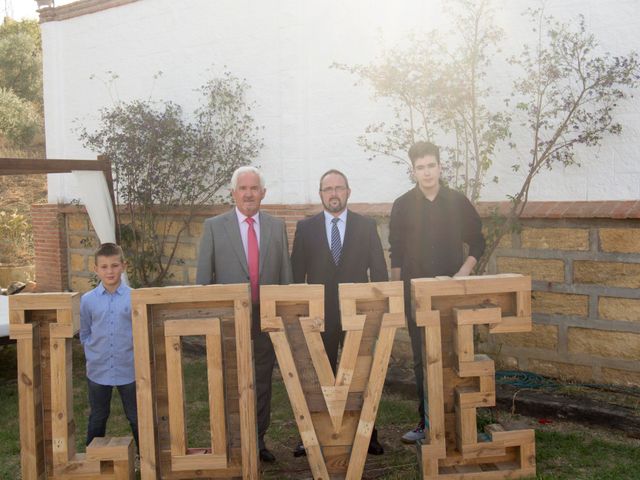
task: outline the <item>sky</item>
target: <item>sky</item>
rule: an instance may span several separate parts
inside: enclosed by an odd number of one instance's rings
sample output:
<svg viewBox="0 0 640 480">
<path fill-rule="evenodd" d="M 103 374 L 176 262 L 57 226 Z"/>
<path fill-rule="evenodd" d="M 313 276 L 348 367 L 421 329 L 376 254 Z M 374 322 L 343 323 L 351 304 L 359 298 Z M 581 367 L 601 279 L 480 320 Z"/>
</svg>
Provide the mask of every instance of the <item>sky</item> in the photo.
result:
<svg viewBox="0 0 640 480">
<path fill-rule="evenodd" d="M 38 19 L 37 8 L 37 4 L 35 0 L 0 0 L 0 6 L 3 18 L 6 14 L 17 20 L 25 18 Z M 56 0 L 54 5 L 58 6 L 73 2 L 73 0 Z"/>
</svg>

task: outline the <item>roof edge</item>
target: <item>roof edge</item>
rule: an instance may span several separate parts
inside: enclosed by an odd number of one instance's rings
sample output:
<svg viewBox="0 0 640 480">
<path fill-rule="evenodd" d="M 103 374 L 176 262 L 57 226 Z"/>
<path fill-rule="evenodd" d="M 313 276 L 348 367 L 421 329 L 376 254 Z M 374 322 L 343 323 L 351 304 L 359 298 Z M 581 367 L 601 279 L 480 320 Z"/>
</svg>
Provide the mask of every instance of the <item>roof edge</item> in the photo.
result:
<svg viewBox="0 0 640 480">
<path fill-rule="evenodd" d="M 140 0 L 81 0 L 56 7 L 45 7 L 38 10 L 39 13 L 40 23 L 55 21 L 65 20 L 117 7 L 127 4 L 139 1 Z"/>
</svg>

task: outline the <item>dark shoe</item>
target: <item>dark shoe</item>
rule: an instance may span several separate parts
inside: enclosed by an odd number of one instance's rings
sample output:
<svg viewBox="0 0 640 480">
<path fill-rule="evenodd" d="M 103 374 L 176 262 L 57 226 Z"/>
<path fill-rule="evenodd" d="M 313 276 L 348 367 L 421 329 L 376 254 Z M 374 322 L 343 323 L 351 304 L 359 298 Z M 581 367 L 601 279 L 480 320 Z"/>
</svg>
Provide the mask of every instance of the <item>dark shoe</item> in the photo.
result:
<svg viewBox="0 0 640 480">
<path fill-rule="evenodd" d="M 377 434 L 377 430 L 378 429 L 374 428 L 371 436 L 369 445 L 368 450 L 368 454 L 375 455 L 380 455 L 384 454 L 384 450 L 382 446 L 378 441 Z"/>
<path fill-rule="evenodd" d="M 306 456 L 306 451 L 304 447 L 303 443 L 299 443 L 295 448 L 293 451 L 293 456 L 297 458 L 299 457 Z"/>
<path fill-rule="evenodd" d="M 375 455 L 380 455 L 384 454 L 384 450 L 382 445 L 375 439 L 372 438 L 369 445 L 368 450 L 368 454 Z"/>
<path fill-rule="evenodd" d="M 266 448 L 262 448 L 261 450 L 260 448 L 259 454 L 260 460 L 267 463 L 271 463 L 275 462 L 276 459 L 274 455 Z"/>
</svg>

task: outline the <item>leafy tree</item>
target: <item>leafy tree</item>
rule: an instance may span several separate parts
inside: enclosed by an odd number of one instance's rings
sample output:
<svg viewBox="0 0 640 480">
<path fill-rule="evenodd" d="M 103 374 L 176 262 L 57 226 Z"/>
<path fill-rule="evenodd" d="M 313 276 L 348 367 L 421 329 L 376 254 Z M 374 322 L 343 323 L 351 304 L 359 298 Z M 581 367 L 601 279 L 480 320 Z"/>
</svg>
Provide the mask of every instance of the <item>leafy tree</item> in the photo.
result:
<svg viewBox="0 0 640 480">
<path fill-rule="evenodd" d="M 39 113 L 34 104 L 23 99 L 18 96 L 11 90 L 0 88 L 0 136 L 5 138 L 11 146 L 20 147 L 24 147 L 30 144 L 37 132 L 41 130 L 42 126 L 42 121 Z"/>
<path fill-rule="evenodd" d="M 358 138 L 358 143 L 373 154 L 391 157 L 395 163 L 403 163 L 410 169 L 406 154 L 409 146 L 417 140 L 426 139 L 445 146 L 445 150 L 449 155 L 449 169 L 445 174 L 450 184 L 463 192 L 474 201 L 478 200 L 497 143 L 508 137 L 510 119 L 507 112 L 493 110 L 488 106 L 492 93 L 485 79 L 499 41 L 503 35 L 502 30 L 495 26 L 489 0 L 455 0 L 450 11 L 454 16 L 454 31 L 445 36 L 436 29 L 423 36 L 411 35 L 408 47 L 390 50 L 377 64 L 350 66 L 335 64 L 334 66 L 357 75 L 372 86 L 376 97 L 389 100 L 394 113 L 394 123 L 381 122 L 369 125 L 364 135 Z"/>
<path fill-rule="evenodd" d="M 607 53 L 599 54 L 599 45 L 594 35 L 587 33 L 582 15 L 573 25 L 558 22 L 539 8 L 528 11 L 539 40 L 534 46 L 525 45 L 521 54 L 510 62 L 521 69 L 521 76 L 514 83 L 513 97 L 520 126 L 531 133 L 532 142 L 528 151 L 528 157 L 512 166 L 513 171 L 520 171 L 522 164 L 526 164 L 524 180 L 519 190 L 510 197 L 511 204 L 509 212 L 504 216 L 496 216 L 489 233 L 488 249 L 477 268 L 483 271 L 502 237 L 507 233 L 518 228 L 518 221 L 526 205 L 531 185 L 540 172 L 558 165 L 577 165 L 575 151 L 577 146 L 597 147 L 607 135 L 619 135 L 623 126 L 613 118 L 614 111 L 618 104 L 631 96 L 632 89 L 637 88 L 640 80 L 640 63 L 637 53 L 632 52 L 625 56 L 613 56 Z"/>
<path fill-rule="evenodd" d="M 487 251 L 476 267 L 476 272 L 483 272 L 503 235 L 519 228 L 519 219 L 527 202 L 531 184 L 541 171 L 555 166 L 576 164 L 575 149 L 579 145 L 590 147 L 599 145 L 605 136 L 620 134 L 622 126 L 613 119 L 615 107 L 638 86 L 640 68 L 637 54 L 633 51 L 624 57 L 600 53 L 596 38 L 587 32 L 582 17 L 573 25 L 559 23 L 541 9 L 529 10 L 537 40 L 535 45 L 524 45 L 521 55 L 510 59 L 509 64 L 520 71 L 504 110 L 499 111 L 489 108 L 492 93 L 487 83 L 487 74 L 491 58 L 497 54 L 502 32 L 494 25 L 490 0 L 456 0 L 453 4 L 455 32 L 445 38 L 457 46 L 452 50 L 442 43 L 440 31 L 429 32 L 424 39 L 411 37 L 408 48 L 392 50 L 378 62 L 365 66 L 336 66 L 354 74 L 373 87 L 376 97 L 389 101 L 394 111 L 394 123 L 372 123 L 358 141 L 367 151 L 390 158 L 396 163 L 407 162 L 405 152 L 415 139 L 426 139 L 442 145 L 450 155 L 449 171 L 445 175 L 450 184 L 462 191 L 474 202 L 478 202 L 486 174 L 494 159 L 496 148 L 502 141 L 515 148 L 510 140 L 512 124 L 528 132 L 524 137 L 533 139 L 526 158 L 520 158 L 512 167 L 515 172 L 524 172 L 522 185 L 510 198 L 511 204 L 506 216 L 494 211 L 488 223 Z"/>
<path fill-rule="evenodd" d="M 42 62 L 40 30 L 36 20 L 23 20 L 18 22 L 8 19 L 0 27 L 0 87 L 11 90 L 18 96 L 25 100 L 36 103 L 40 108 L 42 104 Z"/>
<path fill-rule="evenodd" d="M 234 170 L 255 160 L 263 144 L 258 135 L 259 130 L 250 114 L 252 106 L 246 99 L 248 84 L 227 72 L 222 77 L 212 79 L 200 88 L 201 102 L 195 113 L 193 123 L 186 121 L 181 106 L 169 101 L 157 102 L 138 100 L 118 103 L 112 107 L 101 110 L 99 127 L 94 133 L 81 126 L 79 133 L 84 146 L 109 157 L 113 166 L 116 193 L 125 205 L 130 221 L 127 225 L 121 225 L 122 241 L 130 261 L 130 278 L 134 286 L 160 286 L 168 276 L 170 266 L 177 261 L 176 250 L 181 237 L 185 233 L 199 206 L 211 203 L 228 182 Z M 178 218 L 174 215 L 177 206 L 184 214 Z"/>
<path fill-rule="evenodd" d="M 26 147 L 33 139 L 36 133 L 42 129 L 42 71 L 41 42 L 39 26 L 37 22 L 32 20 L 26 20 L 18 22 L 10 19 L 6 19 L 0 27 L 0 136 L 8 144 L 13 147 Z"/>
</svg>

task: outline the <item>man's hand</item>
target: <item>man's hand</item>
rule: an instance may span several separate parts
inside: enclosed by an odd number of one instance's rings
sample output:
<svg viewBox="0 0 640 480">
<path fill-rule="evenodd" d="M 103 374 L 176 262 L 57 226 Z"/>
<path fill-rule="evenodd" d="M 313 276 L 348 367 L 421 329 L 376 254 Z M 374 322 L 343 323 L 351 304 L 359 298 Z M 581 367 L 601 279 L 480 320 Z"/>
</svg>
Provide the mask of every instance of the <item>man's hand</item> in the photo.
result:
<svg viewBox="0 0 640 480">
<path fill-rule="evenodd" d="M 392 281 L 396 281 L 401 280 L 401 268 L 397 267 L 393 267 L 395 268 L 391 268 L 390 280 Z"/>
<path fill-rule="evenodd" d="M 472 271 L 477 262 L 476 258 L 472 256 L 468 256 L 467 258 L 456 274 L 454 274 L 454 277 L 468 276 L 471 275 L 471 271 Z"/>
</svg>

